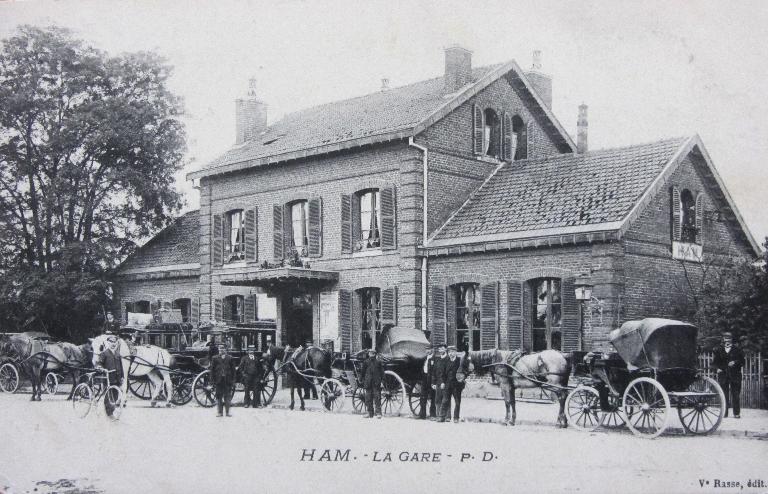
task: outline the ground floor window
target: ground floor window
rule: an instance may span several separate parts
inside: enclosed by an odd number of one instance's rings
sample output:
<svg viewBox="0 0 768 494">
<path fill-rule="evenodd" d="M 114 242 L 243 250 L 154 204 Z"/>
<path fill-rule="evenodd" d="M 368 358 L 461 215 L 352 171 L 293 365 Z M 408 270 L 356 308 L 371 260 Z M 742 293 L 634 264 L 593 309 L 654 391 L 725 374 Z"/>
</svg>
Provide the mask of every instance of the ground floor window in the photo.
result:
<svg viewBox="0 0 768 494">
<path fill-rule="evenodd" d="M 176 309 L 181 310 L 182 322 L 186 323 L 190 322 L 191 314 L 191 299 L 187 298 L 181 298 L 173 301 L 172 305 L 172 309 Z"/>
<path fill-rule="evenodd" d="M 379 288 L 364 288 L 359 291 L 361 302 L 362 311 L 361 316 L 362 329 L 361 340 L 361 349 L 376 348 L 381 335 L 382 328 L 381 323 L 381 300 Z"/>
<path fill-rule="evenodd" d="M 226 322 L 233 323 L 240 323 L 244 322 L 244 295 L 231 295 L 224 298 L 223 311 L 223 317 Z"/>
<path fill-rule="evenodd" d="M 133 312 L 147 314 L 151 314 L 151 306 L 150 301 L 144 300 L 134 302 L 133 307 Z"/>
<path fill-rule="evenodd" d="M 453 286 L 456 303 L 455 325 L 456 331 L 455 340 L 458 351 L 480 350 L 480 322 L 481 318 L 480 311 L 480 300 L 481 294 L 479 284 L 471 283 L 465 283 Z"/>
<path fill-rule="evenodd" d="M 562 301 L 561 294 L 561 280 L 556 278 L 541 278 L 531 281 L 532 299 L 532 310 L 533 350 L 538 351 L 549 349 L 561 350 Z"/>
</svg>

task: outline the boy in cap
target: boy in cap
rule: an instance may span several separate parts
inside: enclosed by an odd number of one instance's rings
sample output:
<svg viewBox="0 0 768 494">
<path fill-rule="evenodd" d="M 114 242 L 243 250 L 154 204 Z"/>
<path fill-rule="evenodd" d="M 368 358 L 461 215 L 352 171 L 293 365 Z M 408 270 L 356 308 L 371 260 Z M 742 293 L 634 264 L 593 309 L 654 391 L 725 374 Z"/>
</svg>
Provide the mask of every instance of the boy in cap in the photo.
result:
<svg viewBox="0 0 768 494">
<path fill-rule="evenodd" d="M 372 418 L 375 412 L 377 418 L 381 419 L 381 385 L 384 374 L 384 370 L 382 362 L 377 357 L 377 352 L 372 348 L 368 350 L 368 357 L 363 365 L 362 374 L 362 381 L 365 392 L 365 397 L 366 407 L 368 414 L 363 417 L 367 418 Z"/>
<path fill-rule="evenodd" d="M 738 346 L 733 344 L 733 336 L 729 331 L 722 333 L 722 343 L 714 349 L 712 365 L 717 368 L 717 379 L 723 390 L 726 400 L 726 404 L 725 417 L 728 417 L 728 410 L 732 405 L 735 418 L 740 418 L 740 397 L 742 377 L 742 368 L 744 364 L 744 356 L 742 351 Z"/>
</svg>

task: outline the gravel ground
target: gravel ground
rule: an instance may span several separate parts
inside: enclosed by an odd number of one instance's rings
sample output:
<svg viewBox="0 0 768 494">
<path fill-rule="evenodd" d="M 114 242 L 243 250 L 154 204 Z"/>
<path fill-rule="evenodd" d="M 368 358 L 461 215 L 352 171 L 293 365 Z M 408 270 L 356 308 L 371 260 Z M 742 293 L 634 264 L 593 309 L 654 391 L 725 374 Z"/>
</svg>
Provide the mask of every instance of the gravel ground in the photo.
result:
<svg viewBox="0 0 768 494">
<path fill-rule="evenodd" d="M 356 415 L 292 411 L 276 408 L 258 410 L 233 408 L 233 418 L 217 418 L 214 411 L 193 405 L 170 409 L 151 409 L 146 402 L 132 400 L 119 422 L 109 421 L 101 408 L 84 419 L 77 419 L 64 396 L 46 397 L 42 403 L 30 403 L 26 394 L 0 395 L 3 425 L 0 446 L 0 481 L 5 475 L 17 492 L 57 493 L 114 492 L 180 492 L 340 493 L 373 490 L 384 493 L 521 492 L 641 492 L 645 493 L 710 492 L 768 492 L 768 441 L 725 436 L 693 437 L 667 435 L 655 440 L 644 440 L 622 432 L 592 433 L 554 428 L 554 405 L 518 404 L 519 425 L 513 428 L 491 423 L 438 423 L 407 418 L 363 419 Z M 504 414 L 502 403 L 473 399 L 466 409 L 493 406 L 499 416 Z M 767 487 L 747 488 L 749 479 L 762 479 Z M 743 487 L 717 487 L 717 482 L 740 482 Z M 280 390 L 277 406 L 285 403 Z M 539 417 L 551 418 L 547 425 Z"/>
</svg>

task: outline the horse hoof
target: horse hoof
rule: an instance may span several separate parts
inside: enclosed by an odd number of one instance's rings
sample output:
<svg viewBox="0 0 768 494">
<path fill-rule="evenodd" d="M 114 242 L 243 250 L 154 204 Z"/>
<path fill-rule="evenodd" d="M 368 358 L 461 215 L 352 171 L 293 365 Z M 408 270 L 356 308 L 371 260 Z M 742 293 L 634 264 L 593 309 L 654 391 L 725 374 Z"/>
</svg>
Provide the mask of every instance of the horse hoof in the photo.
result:
<svg viewBox="0 0 768 494">
<path fill-rule="evenodd" d="M 305 411 L 305 407 L 301 406 L 303 407 L 300 407 L 300 411 Z"/>
<path fill-rule="evenodd" d="M 166 403 L 166 408 L 173 408 L 173 404 L 171 403 Z"/>
<path fill-rule="evenodd" d="M 151 403 L 151 407 L 153 408 L 156 407 L 156 402 L 152 401 Z"/>
</svg>

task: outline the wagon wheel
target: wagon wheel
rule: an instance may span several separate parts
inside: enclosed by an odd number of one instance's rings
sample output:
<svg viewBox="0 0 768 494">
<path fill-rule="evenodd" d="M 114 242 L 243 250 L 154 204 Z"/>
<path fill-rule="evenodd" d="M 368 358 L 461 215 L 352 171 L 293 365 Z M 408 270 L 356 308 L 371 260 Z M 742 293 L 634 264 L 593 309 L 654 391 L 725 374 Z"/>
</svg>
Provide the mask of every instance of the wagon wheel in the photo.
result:
<svg viewBox="0 0 768 494">
<path fill-rule="evenodd" d="M 57 375 L 53 372 L 48 372 L 45 377 L 45 390 L 47 394 L 54 395 L 57 393 L 59 385 L 59 380 Z"/>
<path fill-rule="evenodd" d="M 111 417 L 114 420 L 118 420 L 122 414 L 123 410 L 125 406 L 125 402 L 123 393 L 120 387 L 113 385 L 111 385 L 106 391 L 104 398 L 104 400 L 109 402 L 114 408 Z"/>
<path fill-rule="evenodd" d="M 406 389 L 403 380 L 394 371 L 386 371 L 382 380 L 381 401 L 381 408 L 382 414 L 389 415 L 399 415 L 406 399 Z"/>
<path fill-rule="evenodd" d="M 270 404 L 274 398 L 277 387 L 277 376 L 274 369 L 270 368 L 262 379 L 260 394 L 261 401 L 260 402 L 262 406 L 266 406 Z"/>
<path fill-rule="evenodd" d="M 137 397 L 143 400 L 147 400 L 151 399 L 152 393 L 152 385 L 150 381 L 146 378 L 133 378 L 129 380 L 128 387 L 132 394 Z"/>
<path fill-rule="evenodd" d="M 603 413 L 601 422 L 601 426 L 607 428 L 619 428 L 624 426 L 626 422 L 623 416 L 623 413 L 619 396 L 608 393 L 608 408 L 603 408 Z"/>
<path fill-rule="evenodd" d="M 695 434 L 707 434 L 717 429 L 722 421 L 726 410 L 724 392 L 720 386 L 714 379 L 699 375 L 688 389 L 689 394 L 678 394 L 677 411 L 681 422 L 686 431 Z"/>
<path fill-rule="evenodd" d="M 421 387 L 421 383 L 415 383 L 410 389 L 408 394 L 409 404 L 411 410 L 414 416 L 418 416 L 420 412 L 420 402 L 422 390 Z"/>
<path fill-rule="evenodd" d="M 623 403 L 628 426 L 635 435 L 648 438 L 654 438 L 663 433 L 667 426 L 671 410 L 669 397 L 665 389 L 656 380 L 642 376 L 630 382 L 623 395 Z"/>
<path fill-rule="evenodd" d="M 594 388 L 585 386 L 580 386 L 568 394 L 565 404 L 565 410 L 569 423 L 579 430 L 591 431 L 597 428 L 601 423 L 601 410 L 599 393 Z"/>
<path fill-rule="evenodd" d="M 215 395 L 215 389 L 210 377 L 210 371 L 206 370 L 196 376 L 193 382 L 192 389 L 195 400 L 200 406 L 208 408 L 212 407 L 216 404 Z"/>
<path fill-rule="evenodd" d="M 72 400 L 72 405 L 76 415 L 80 418 L 85 418 L 89 413 L 93 405 L 94 393 L 93 391 L 87 383 L 82 383 L 77 385 L 73 393 Z"/>
<path fill-rule="evenodd" d="M 171 403 L 177 406 L 181 406 L 190 402 L 193 397 L 193 377 L 186 374 L 173 374 L 171 380 L 172 378 L 173 391 L 171 395 Z"/>
<path fill-rule="evenodd" d="M 358 386 L 352 390 L 352 403 L 354 411 L 359 414 L 366 413 L 365 400 L 365 391 L 362 387 Z"/>
<path fill-rule="evenodd" d="M 8 362 L 0 366 L 0 389 L 5 392 L 10 393 L 14 393 L 18 388 L 20 380 L 18 370 L 15 364 Z"/>
<path fill-rule="evenodd" d="M 345 400 L 345 395 L 346 391 L 344 385 L 339 381 L 335 379 L 326 379 L 323 383 L 320 390 L 319 397 L 324 408 L 330 412 L 338 412 L 343 408 Z"/>
</svg>

